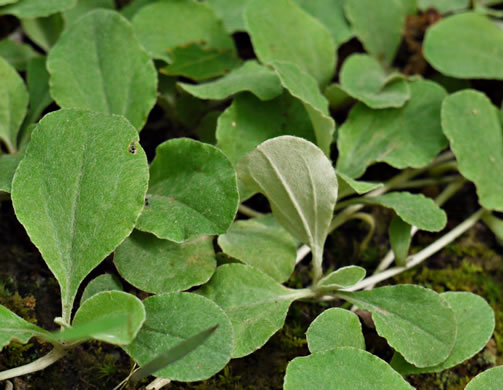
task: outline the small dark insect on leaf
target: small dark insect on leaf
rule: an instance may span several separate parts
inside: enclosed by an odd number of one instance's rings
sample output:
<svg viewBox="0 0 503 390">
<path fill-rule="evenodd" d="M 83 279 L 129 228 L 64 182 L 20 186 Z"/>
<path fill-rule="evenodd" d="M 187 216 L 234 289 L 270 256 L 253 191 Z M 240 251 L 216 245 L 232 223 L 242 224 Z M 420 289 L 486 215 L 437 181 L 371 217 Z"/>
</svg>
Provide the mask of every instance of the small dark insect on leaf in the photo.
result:
<svg viewBox="0 0 503 390">
<path fill-rule="evenodd" d="M 134 141 L 130 143 L 128 147 L 128 152 L 134 155 L 135 154 L 137 153 L 136 141 Z"/>
</svg>

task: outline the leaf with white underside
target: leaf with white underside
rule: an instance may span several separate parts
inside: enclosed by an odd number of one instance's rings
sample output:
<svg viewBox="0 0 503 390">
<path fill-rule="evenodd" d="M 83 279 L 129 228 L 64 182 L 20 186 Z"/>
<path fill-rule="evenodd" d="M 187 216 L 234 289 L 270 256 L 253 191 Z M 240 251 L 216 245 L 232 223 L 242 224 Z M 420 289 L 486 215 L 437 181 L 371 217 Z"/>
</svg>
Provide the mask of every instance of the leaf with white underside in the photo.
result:
<svg viewBox="0 0 503 390">
<path fill-rule="evenodd" d="M 25 344 L 33 337 L 49 337 L 49 332 L 25 320 L 1 305 L 0 306 L 0 351 L 13 340 Z"/>
<path fill-rule="evenodd" d="M 120 291 L 105 291 L 96 294 L 84 301 L 77 311 L 73 320 L 72 325 L 76 327 L 85 325 L 92 322 L 122 315 L 126 317 L 126 321 L 121 322 L 121 326 L 115 327 L 107 331 L 97 333 L 92 335 L 94 339 L 117 345 L 127 345 L 133 341 L 145 321 L 146 317 L 145 309 L 141 301 L 133 295 Z"/>
<path fill-rule="evenodd" d="M 207 282 L 213 274 L 216 268 L 216 260 L 211 236 L 202 236 L 179 244 L 171 241 L 158 239 L 154 235 L 135 230 L 116 250 L 114 256 L 114 263 L 121 276 L 134 286 L 141 290 L 152 293 L 161 293 L 182 291 Z M 138 259 L 141 259 L 141 267 L 138 266 Z"/>
<path fill-rule="evenodd" d="M 446 300 L 434 291 L 415 285 L 397 285 L 377 288 L 369 291 L 355 292 L 339 292 L 338 296 L 346 300 L 364 310 L 370 311 L 378 334 L 382 337 L 409 362 L 419 367 L 427 367 L 441 363 L 447 359 L 454 347 L 457 331 L 456 316 Z"/>
<path fill-rule="evenodd" d="M 63 33 L 54 47 L 50 50 L 47 61 L 47 67 L 50 74 L 50 86 L 51 94 L 59 106 L 66 108 L 77 108 L 106 113 L 124 115 L 139 131 L 143 127 L 149 113 L 157 99 L 157 74 L 154 65 L 136 38 L 130 23 L 117 12 L 109 10 L 100 9 L 88 13 L 74 23 Z"/>
<path fill-rule="evenodd" d="M 124 117 L 74 110 L 60 110 L 45 116 L 37 125 L 25 155 L 18 167 L 12 185 L 12 199 L 17 218 L 24 226 L 32 242 L 37 246 L 46 262 L 60 284 L 64 312 L 69 315 L 78 287 L 87 274 L 94 268 L 130 234 L 143 207 L 148 181 L 148 168 L 146 156 L 138 141 L 138 132 Z"/>
<path fill-rule="evenodd" d="M 80 306 L 86 300 L 96 294 L 105 291 L 123 291 L 123 287 L 121 282 L 119 278 L 112 274 L 107 273 L 100 275 L 89 282 L 86 287 L 81 297 L 80 302 Z"/>
<path fill-rule="evenodd" d="M 296 254 L 297 246 L 295 241 L 292 237 L 284 228 L 279 225 L 273 217 L 270 215 L 260 218 L 236 221 L 226 233 L 218 237 L 218 244 L 226 254 L 258 269 L 267 274 L 279 282 L 284 282 L 290 278 L 296 263 Z"/>
<path fill-rule="evenodd" d="M 206 144 L 187 138 L 179 138 L 166 141 L 158 146 L 156 150 L 156 155 L 150 167 L 150 178 L 147 202 L 136 228 L 143 231 L 152 233 L 158 237 L 180 243 L 194 237 L 206 234 L 214 235 L 224 233 L 230 226 L 237 212 L 239 201 L 236 174 L 231 163 L 221 151 L 214 146 Z"/>
<path fill-rule="evenodd" d="M 260 61 L 267 64 L 276 61 L 283 61 L 292 63 L 311 76 L 321 85 L 327 85 L 335 70 L 336 53 L 335 46 L 330 33 L 324 25 L 306 12 L 291 0 L 252 0 L 247 5 L 244 12 L 245 20 L 255 53 Z"/>
<path fill-rule="evenodd" d="M 304 357 L 297 357 L 288 364 L 285 377 L 284 390 L 318 390 L 322 389 L 339 390 L 357 389 L 362 390 L 410 390 L 414 388 L 409 384 L 385 362 L 376 356 L 359 348 L 349 347 L 340 347 L 328 351 L 320 352 Z"/>
<path fill-rule="evenodd" d="M 339 152 L 337 164 L 337 170 L 353 178 L 357 178 L 363 174 L 368 166 L 376 162 L 385 162 L 396 168 L 402 169 L 408 167 L 418 168 L 429 164 L 448 143 L 442 131 L 440 118 L 441 104 L 446 95 L 445 90 L 439 85 L 433 82 L 424 80 L 409 82 L 411 97 L 403 107 L 378 110 L 374 110 L 361 103 L 357 104 L 351 111 L 347 120 L 338 130 L 337 144 Z"/>
<path fill-rule="evenodd" d="M 178 86 L 194 96 L 203 99 L 224 99 L 239 92 L 245 91 L 249 91 L 262 100 L 270 100 L 280 95 L 283 90 L 277 75 L 271 69 L 259 64 L 255 61 L 247 61 L 240 67 L 221 78 L 211 82 L 203 84 L 195 85 L 184 83 L 178 83 Z"/>
<path fill-rule="evenodd" d="M 340 75 L 340 81 L 342 89 L 351 96 L 356 99 L 361 101 L 371 108 L 378 109 L 393 107 L 397 108 L 403 106 L 410 97 L 410 88 L 404 76 L 397 73 L 387 73 L 379 62 L 371 56 L 363 54 L 352 54 L 343 64 Z"/>
<path fill-rule="evenodd" d="M 353 347 L 365 350 L 365 342 L 360 321 L 358 316 L 349 310 L 338 308 L 331 308 L 322 312 L 310 325 L 306 333 L 306 337 L 308 344 L 309 351 L 313 354 L 319 352 L 325 351 L 339 347 Z"/>
<path fill-rule="evenodd" d="M 44 17 L 69 9 L 76 5 L 77 0 L 18 0 L 18 1 L 0 8 L 0 15 L 5 14 L 9 14 L 14 15 L 20 19 Z"/>
<path fill-rule="evenodd" d="M 443 19 L 427 30 L 423 46 L 426 60 L 437 70 L 446 75 L 458 78 L 470 79 L 474 78 L 491 79 L 503 79 L 503 32 L 492 20 L 485 16 L 472 12 L 466 12 Z M 458 42 L 464 42 L 460 46 Z"/>
<path fill-rule="evenodd" d="M 328 101 L 321 92 L 315 80 L 298 66 L 292 63 L 275 61 L 272 64 L 282 84 L 291 94 L 302 102 L 312 122 L 316 137 L 316 143 L 328 157 L 330 153 L 330 146 L 332 142 L 335 129 L 335 122 L 329 113 L 328 106 Z"/>
<path fill-rule="evenodd" d="M 455 312 L 458 329 L 457 335 L 454 347 L 447 360 L 436 366 L 422 368 L 418 368 L 406 362 L 399 354 L 395 354 L 391 362 L 392 367 L 403 375 L 435 372 L 439 372 L 455 366 L 470 358 L 483 349 L 490 339 L 494 331 L 495 325 L 495 318 L 493 310 L 483 298 L 475 294 L 467 292 L 446 292 L 441 295 Z"/>
<path fill-rule="evenodd" d="M 324 288 L 337 289 L 346 288 L 350 287 L 354 285 L 364 278 L 366 274 L 366 270 L 364 268 L 357 266 L 345 266 L 347 267 L 342 267 L 332 272 L 320 280 L 317 286 Z"/>
<path fill-rule="evenodd" d="M 17 149 L 17 141 L 16 141 L 20 126 L 26 114 L 29 96 L 23 80 L 13 67 L 7 61 L 0 57 L 0 80 L 2 80 L 2 86 L 0 90 L 0 141 L 4 142 L 11 153 L 14 153 Z"/>
<path fill-rule="evenodd" d="M 464 90 L 451 95 L 446 98 L 442 106 L 442 124 L 443 130 L 449 140 L 451 148 L 458 162 L 458 168 L 462 175 L 475 184 L 480 204 L 487 209 L 503 211 L 503 159 L 503 132 L 498 111 L 485 94 L 472 90 Z"/>
<path fill-rule="evenodd" d="M 196 294 L 188 293 L 170 293 L 149 297 L 143 301 L 147 315 L 147 319 L 135 340 L 123 349 L 141 366 L 150 362 L 161 354 L 167 352 L 181 342 L 191 338 L 196 334 L 216 325 L 219 325 L 211 337 L 200 347 L 172 364 L 156 372 L 155 376 L 178 381 L 189 382 L 207 379 L 225 367 L 231 357 L 233 343 L 232 324 L 222 309 L 210 300 Z"/>
<path fill-rule="evenodd" d="M 282 136 L 264 142 L 247 156 L 247 174 L 244 179 L 246 185 L 264 194 L 268 199 L 273 213 L 277 219 L 295 238 L 311 247 L 314 252 L 321 253 L 328 231 L 337 197 L 338 182 L 335 172 L 330 161 L 317 146 L 303 139 L 290 136 Z"/>
<path fill-rule="evenodd" d="M 500 390 L 503 386 L 503 366 L 498 366 L 487 370 L 478 375 L 469 382 L 465 389 L 466 390 Z"/>
<path fill-rule="evenodd" d="M 202 295 L 212 300 L 224 310 L 231 320 L 234 330 L 234 348 L 232 358 L 242 357 L 250 354 L 265 344 L 269 338 L 283 326 L 289 306 L 294 300 L 303 297 L 294 290 L 286 288 L 259 270 L 243 264 L 227 264 L 219 267 L 211 280 L 198 291 Z"/>
<path fill-rule="evenodd" d="M 411 225 L 405 222 L 399 217 L 395 216 L 392 220 L 389 227 L 388 232 L 390 238 L 390 242 L 393 253 L 395 257 L 395 260 L 398 266 L 406 266 L 406 260 L 409 250 L 412 238 L 411 233 Z"/>
</svg>

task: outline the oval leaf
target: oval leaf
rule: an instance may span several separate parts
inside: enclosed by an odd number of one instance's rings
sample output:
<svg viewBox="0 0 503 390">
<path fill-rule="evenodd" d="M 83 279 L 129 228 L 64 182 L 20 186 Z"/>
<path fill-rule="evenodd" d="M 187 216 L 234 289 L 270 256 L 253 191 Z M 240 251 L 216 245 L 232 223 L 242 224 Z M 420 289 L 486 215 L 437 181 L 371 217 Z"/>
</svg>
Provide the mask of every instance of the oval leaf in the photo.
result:
<svg viewBox="0 0 503 390">
<path fill-rule="evenodd" d="M 123 117 L 73 110 L 61 110 L 44 116 L 34 131 L 24 158 L 18 167 L 12 185 L 12 199 L 17 218 L 24 226 L 33 243 L 38 247 L 44 259 L 60 284 L 64 311 L 69 315 L 76 292 L 84 277 L 109 254 L 130 234 L 143 207 L 148 178 L 148 167 L 145 153 L 138 143 L 138 132 Z M 131 144 L 135 148 L 132 154 Z"/>
<path fill-rule="evenodd" d="M 121 315 L 125 315 L 125 321 L 121 322 L 121 325 L 102 333 L 92 334 L 92 338 L 109 343 L 117 345 L 127 345 L 133 341 L 145 321 L 146 317 L 145 309 L 141 301 L 133 295 L 120 291 L 105 291 L 96 294 L 85 301 L 79 308 L 72 323 L 73 326 L 78 327 L 96 321 Z"/>
<path fill-rule="evenodd" d="M 339 308 L 332 308 L 324 311 L 313 321 L 306 332 L 306 336 L 308 344 L 309 350 L 312 354 L 329 350 L 339 347 L 353 347 L 365 350 L 365 342 L 360 321 L 357 315 L 348 310 Z"/>
<path fill-rule="evenodd" d="M 121 282 L 118 277 L 112 274 L 102 274 L 89 282 L 86 287 L 84 291 L 80 300 L 80 305 L 89 298 L 98 293 L 106 291 L 123 291 L 123 287 Z"/>
<path fill-rule="evenodd" d="M 406 362 L 399 354 L 395 354 L 391 363 L 392 367 L 403 375 L 434 372 L 439 372 L 455 366 L 470 358 L 483 349 L 490 339 L 494 331 L 495 325 L 495 319 L 493 310 L 483 298 L 477 295 L 467 292 L 446 292 L 441 295 L 449 304 L 454 311 L 458 328 L 455 344 L 453 349 L 447 360 L 434 367 L 418 368 Z"/>
<path fill-rule="evenodd" d="M 140 131 L 157 99 L 157 73 L 147 54 L 140 46 L 128 21 L 115 11 L 105 10 L 96 10 L 87 14 L 74 23 L 62 35 L 50 52 L 46 63 L 51 76 L 50 80 L 51 94 L 60 107 L 77 108 L 106 113 L 124 115 Z"/>
<path fill-rule="evenodd" d="M 454 347 L 457 330 L 455 313 L 440 295 L 431 290 L 413 285 L 398 285 L 376 288 L 372 290 L 352 293 L 338 293 L 339 296 L 357 306 L 372 313 L 372 317 L 379 335 L 385 338 L 390 345 L 404 356 L 407 361 L 419 367 L 427 367 L 439 364 L 447 359 Z"/>
<path fill-rule="evenodd" d="M 295 291 L 284 287 L 262 272 L 246 265 L 240 264 L 228 264 L 219 267 L 210 281 L 199 290 L 200 294 L 212 300 L 224 310 L 232 322 L 235 342 L 232 357 L 236 358 L 246 356 L 264 345 L 270 337 L 283 326 L 289 306 L 296 299 L 301 297 Z"/>
<path fill-rule="evenodd" d="M 291 361 L 287 367 L 284 385 L 284 390 L 317 390 L 321 389 L 340 390 L 356 389 L 361 390 L 412 390 L 413 388 L 396 372 L 385 362 L 371 353 L 352 347 L 341 347 L 329 351 L 321 352 L 305 357 L 298 357 Z"/>
<path fill-rule="evenodd" d="M 346 288 L 350 287 L 354 285 L 364 278 L 366 274 L 366 270 L 364 268 L 357 266 L 345 266 L 347 267 L 342 267 L 334 271 L 320 280 L 318 284 L 319 287 L 328 288 L 333 288 L 337 289 L 342 288 Z"/>
<path fill-rule="evenodd" d="M 216 268 L 216 260 L 211 237 L 204 236 L 179 244 L 166 240 L 161 240 L 150 234 L 136 231 L 115 250 L 114 263 L 122 277 L 137 288 L 150 293 L 176 292 L 189 289 L 194 286 L 203 284 L 209 280 Z M 141 267 L 138 266 L 138 259 L 141 259 Z"/>
<path fill-rule="evenodd" d="M 219 325 L 212 336 L 204 343 L 204 347 L 198 349 L 190 353 L 181 359 L 157 372 L 156 376 L 178 381 L 194 381 L 206 379 L 212 376 L 222 369 L 230 361 L 233 343 L 232 326 L 230 321 L 222 309 L 210 300 L 196 294 L 184 293 L 170 293 L 150 297 L 143 301 L 147 314 L 147 320 L 134 341 L 123 349 L 141 366 L 146 364 L 163 353 L 167 352 L 182 341 L 189 339 L 196 334 L 216 325 Z"/>
<path fill-rule="evenodd" d="M 220 234 L 225 232 L 231 224 L 237 212 L 239 201 L 236 174 L 232 165 L 222 152 L 213 146 L 186 138 L 168 140 L 156 148 L 156 155 L 150 167 L 150 176 L 148 202 L 137 224 L 137 229 L 155 234 L 157 237 L 180 243 L 193 237 L 205 234 Z"/>
<path fill-rule="evenodd" d="M 475 183 L 480 204 L 485 208 L 503 211 L 503 159 L 503 132 L 498 111 L 484 94 L 473 90 L 465 90 L 451 95 L 445 99 L 442 108 L 442 127 L 451 144 L 451 148 L 455 155 L 458 162 L 458 168 L 463 176 Z"/>
<path fill-rule="evenodd" d="M 478 375 L 469 382 L 465 389 L 466 390 L 500 390 L 503 386 L 503 366 L 498 366 L 487 370 Z"/>
<path fill-rule="evenodd" d="M 270 276 L 278 282 L 284 282 L 288 280 L 294 269 L 296 262 L 296 254 L 297 246 L 295 241 L 290 234 L 279 225 L 271 215 L 265 217 L 235 222 L 231 227 L 228 232 L 218 237 L 218 244 L 226 254 L 237 259 L 262 271 Z"/>
<path fill-rule="evenodd" d="M 303 71 L 307 73 L 323 85 L 327 84 L 335 71 L 336 54 L 335 45 L 329 32 L 319 21 L 315 19 L 290 0 L 253 0 L 248 3 L 244 13 L 248 32 L 250 35 L 254 50 L 261 62 L 268 63 L 275 61 L 285 61 L 295 64 Z"/>
<path fill-rule="evenodd" d="M 47 338 L 51 335 L 47 331 L 27 321 L 13 313 L 0 304 L 0 351 L 12 341 L 23 343 L 27 343 L 32 337 L 37 337 Z"/>
<path fill-rule="evenodd" d="M 487 17 L 476 13 L 467 12 L 446 18 L 427 30 L 424 43 L 424 54 L 429 63 L 437 70 L 446 75 L 459 78 L 503 79 L 503 68 L 501 64 L 503 60 L 503 31 Z M 473 35 L 473 31 L 478 32 Z"/>
<path fill-rule="evenodd" d="M 321 253 L 328 231 L 336 201 L 338 184 L 336 175 L 331 163 L 319 148 L 304 139 L 290 136 L 282 136 L 264 142 L 248 155 L 247 164 L 250 186 L 265 194 L 269 201 L 274 215 L 283 226 L 298 240 L 310 246 L 314 252 Z"/>
<path fill-rule="evenodd" d="M 69 9 L 75 6 L 78 0 L 19 0 L 0 8 L 0 14 L 11 14 L 16 16 L 20 19 L 44 17 Z"/>
</svg>

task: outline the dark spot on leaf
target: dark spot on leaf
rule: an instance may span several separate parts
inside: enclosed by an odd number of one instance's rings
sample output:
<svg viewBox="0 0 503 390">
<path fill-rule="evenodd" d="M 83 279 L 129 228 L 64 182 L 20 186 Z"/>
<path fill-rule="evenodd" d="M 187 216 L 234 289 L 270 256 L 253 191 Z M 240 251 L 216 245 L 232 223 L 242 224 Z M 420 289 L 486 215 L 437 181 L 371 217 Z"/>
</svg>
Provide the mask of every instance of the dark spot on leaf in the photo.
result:
<svg viewBox="0 0 503 390">
<path fill-rule="evenodd" d="M 135 154 L 137 153 L 137 141 L 133 141 L 129 144 L 128 148 L 128 152 L 134 155 Z"/>
</svg>

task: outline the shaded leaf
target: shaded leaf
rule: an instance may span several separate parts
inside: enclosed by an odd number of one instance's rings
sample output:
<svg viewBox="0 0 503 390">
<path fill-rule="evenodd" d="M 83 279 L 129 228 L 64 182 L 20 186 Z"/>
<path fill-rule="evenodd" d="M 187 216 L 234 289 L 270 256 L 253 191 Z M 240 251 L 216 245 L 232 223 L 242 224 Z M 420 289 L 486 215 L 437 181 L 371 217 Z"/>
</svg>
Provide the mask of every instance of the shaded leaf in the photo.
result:
<svg viewBox="0 0 503 390">
<path fill-rule="evenodd" d="M 225 0 L 207 0 L 210 7 L 214 9 L 216 14 L 222 19 L 225 26 L 227 30 L 231 33 L 238 31 L 246 31 L 246 29 L 243 12 L 246 6 L 250 0 L 235 0 L 231 1 Z"/>
<path fill-rule="evenodd" d="M 475 183 L 480 204 L 487 209 L 503 211 L 503 159 L 503 132 L 498 111 L 485 94 L 472 90 L 464 90 L 451 95 L 446 98 L 442 106 L 442 128 L 450 143 L 451 149 L 454 153 L 458 162 L 458 168 L 461 174 L 469 180 Z"/>
<path fill-rule="evenodd" d="M 362 104 L 358 104 L 352 109 L 346 122 L 339 128 L 338 133 L 337 145 L 339 150 L 339 157 L 337 163 L 337 170 L 353 178 L 361 176 L 367 167 L 375 162 L 385 162 L 399 169 L 410 167 L 419 168 L 427 165 L 436 157 L 439 152 L 447 146 L 447 140 L 443 134 L 440 119 L 441 104 L 446 94 L 445 90 L 437 84 L 430 81 L 419 80 L 410 83 L 411 98 L 402 108 L 396 109 L 373 110 Z"/>
<path fill-rule="evenodd" d="M 115 250 L 114 263 L 122 277 L 140 290 L 153 293 L 176 292 L 186 290 L 194 286 L 201 285 L 208 281 L 215 271 L 216 265 L 215 255 L 211 237 L 203 236 L 196 239 L 179 244 L 166 240 L 159 239 L 150 234 L 136 231 Z M 141 259 L 141 267 L 138 266 L 138 259 Z"/>
<path fill-rule="evenodd" d="M 10 194 L 11 190 L 11 183 L 17 167 L 20 161 L 23 157 L 23 153 L 17 153 L 15 154 L 4 154 L 0 155 L 0 194 L 2 191 Z"/>
<path fill-rule="evenodd" d="M 52 96 L 61 107 L 86 109 L 93 111 L 124 115 L 140 131 L 157 99 L 157 74 L 153 64 L 140 46 L 128 21 L 114 11 L 106 10 L 95 10 L 85 15 L 69 27 L 50 51 L 47 62 L 47 67 L 51 76 L 50 83 Z"/>
<path fill-rule="evenodd" d="M 80 305 L 89 298 L 98 293 L 106 291 L 123 291 L 123 287 L 121 282 L 119 278 L 112 274 L 106 274 L 100 275 L 89 282 L 86 287 L 81 297 L 80 301 Z"/>
<path fill-rule="evenodd" d="M 35 18 L 31 19 L 23 19 L 22 24 L 23 30 L 30 39 L 47 52 L 56 42 L 59 38 L 63 30 L 64 25 L 64 21 L 61 14 L 57 13 L 46 17 Z"/>
<path fill-rule="evenodd" d="M 485 371 L 478 375 L 469 382 L 465 389 L 466 390 L 499 390 L 503 385 L 503 366 L 498 366 L 489 369 Z"/>
<path fill-rule="evenodd" d="M 239 260 L 260 270 L 279 282 L 284 282 L 290 278 L 296 263 L 296 254 L 297 246 L 291 235 L 278 224 L 272 216 L 267 216 L 259 218 L 235 221 L 227 233 L 218 236 L 218 244 L 226 254 Z"/>
<path fill-rule="evenodd" d="M 19 0 L 14 3 L 0 8 L 0 14 L 11 14 L 16 16 L 21 19 L 28 18 L 32 18 L 45 17 L 55 13 L 69 9 L 75 6 L 78 0 Z"/>
<path fill-rule="evenodd" d="M 399 217 L 395 216 L 392 220 L 390 224 L 388 232 L 389 234 L 391 247 L 394 255 L 395 256 L 395 260 L 398 266 L 406 266 L 406 261 L 410 246 L 412 237 L 411 234 L 411 230 L 412 226 L 404 221 Z"/>
<path fill-rule="evenodd" d="M 376 356 L 361 349 L 350 347 L 341 347 L 303 357 L 297 357 L 289 363 L 287 367 L 284 385 L 284 390 L 317 390 L 321 389 L 340 390 L 356 389 L 361 390 L 412 390 L 413 388 L 396 372 L 385 362 Z"/>
<path fill-rule="evenodd" d="M 333 83 L 328 86 L 327 87 L 324 92 L 324 96 L 326 97 L 329 102 L 330 108 L 336 111 L 346 107 L 350 105 L 354 102 L 353 98 L 346 93 L 337 83 Z"/>
<path fill-rule="evenodd" d="M 468 0 L 417 0 L 419 9 L 424 11 L 430 8 L 434 8 L 441 13 L 445 13 L 449 12 L 462 10 L 468 8 L 470 1 Z"/>
<path fill-rule="evenodd" d="M 44 57 L 33 58 L 28 64 L 27 73 L 27 80 L 30 103 L 28 112 L 23 127 L 38 121 L 42 113 L 52 102 L 52 98 L 49 91 L 49 74 L 46 68 L 46 58 Z"/>
<path fill-rule="evenodd" d="M 308 344 L 309 350 L 312 354 L 333 349 L 339 347 L 352 347 L 365 350 L 365 341 L 363 336 L 361 324 L 358 316 L 349 310 L 338 308 L 331 308 L 322 312 L 311 324 L 306 332 L 306 337 Z"/>
<path fill-rule="evenodd" d="M 467 12 L 446 18 L 437 23 L 426 31 L 424 45 L 424 55 L 428 62 L 437 70 L 442 73 L 453 77 L 462 78 L 503 79 L 503 69 L 501 65 L 503 61 L 503 31 L 487 17 L 476 13 Z M 473 35 L 473 31 L 478 32 Z"/>
<path fill-rule="evenodd" d="M 181 359 L 157 372 L 156 376 L 184 382 L 202 380 L 211 377 L 223 368 L 230 361 L 233 342 L 231 322 L 222 309 L 210 300 L 196 294 L 184 293 L 171 293 L 149 297 L 143 301 L 147 314 L 147 320 L 134 341 L 128 346 L 123 348 L 139 365 L 143 366 L 183 341 L 190 339 L 196 334 L 211 327 L 218 326 L 212 337 L 208 338 L 203 347 L 192 352 Z"/>
<path fill-rule="evenodd" d="M 273 279 L 255 268 L 241 264 L 227 264 L 219 267 L 210 281 L 198 291 L 202 295 L 212 300 L 224 310 L 231 320 L 234 331 L 234 348 L 232 358 L 242 357 L 250 354 L 265 344 L 269 338 L 283 326 L 289 306 L 296 299 L 301 297 L 296 291 L 282 286 Z"/>
<path fill-rule="evenodd" d="M 205 234 L 220 234 L 225 232 L 230 226 L 237 212 L 239 201 L 236 174 L 232 165 L 222 152 L 212 145 L 205 144 L 188 138 L 170 139 L 158 146 L 156 150 L 156 155 L 150 167 L 150 177 L 147 204 L 137 224 L 137 229 L 155 234 L 158 237 L 180 243 L 191 238 Z"/>
<path fill-rule="evenodd" d="M 446 360 L 453 349 L 457 331 L 457 327 L 455 314 L 446 300 L 433 291 L 416 285 L 397 285 L 376 288 L 372 290 L 351 293 L 341 292 L 337 295 L 364 310 L 370 311 L 378 334 L 386 339 L 389 345 L 404 356 L 407 361 L 419 367 L 426 367 L 438 364 Z"/>
<path fill-rule="evenodd" d="M 352 54 L 343 64 L 340 75 L 340 80 L 341 86 L 345 92 L 356 99 L 360 100 L 371 108 L 379 109 L 391 107 L 402 107 L 410 97 L 410 89 L 406 80 L 403 76 L 397 73 L 388 74 L 382 67 L 377 60 L 367 55 L 361 54 Z"/>
<path fill-rule="evenodd" d="M 23 343 L 27 343 L 32 337 L 40 337 L 44 338 L 48 337 L 49 333 L 43 329 L 25 320 L 1 305 L 0 306 L 0 350 L 12 341 Z"/>
<path fill-rule="evenodd" d="M 327 28 L 303 10 L 291 0 L 251 0 L 247 5 L 244 13 L 248 31 L 250 35 L 254 50 L 260 61 L 264 63 L 270 63 L 276 61 L 286 61 L 296 65 L 322 85 L 328 84 L 335 70 L 336 53 L 335 45 Z"/>
<path fill-rule="evenodd" d="M 453 349 L 447 360 L 436 366 L 432 367 L 418 368 L 406 362 L 399 354 L 395 354 L 391 363 L 392 367 L 403 375 L 434 372 L 439 372 L 455 366 L 470 358 L 483 349 L 490 339 L 494 331 L 495 325 L 494 311 L 482 297 L 468 292 L 446 292 L 441 295 L 449 304 L 454 311 L 458 328 L 455 344 Z"/>
<path fill-rule="evenodd" d="M 77 5 L 69 10 L 68 10 L 63 13 L 63 17 L 65 22 L 65 26 L 67 27 L 74 23 L 79 18 L 88 12 L 97 9 L 115 9 L 115 4 L 114 0 L 78 0 Z"/>
<path fill-rule="evenodd" d="M 240 67 L 232 71 L 227 75 L 214 81 L 205 84 L 193 85 L 185 83 L 177 83 L 180 87 L 189 93 L 201 99 L 224 99 L 239 92 L 245 91 L 249 91 L 262 100 L 270 100 L 282 94 L 283 89 L 277 76 L 273 71 L 266 67 L 257 63 L 256 61 L 247 61 Z"/>
<path fill-rule="evenodd" d="M 120 9 L 121 14 L 129 20 L 131 20 L 134 16 L 139 10 L 147 5 L 151 4 L 158 1 L 159 0 L 132 0 L 134 1 L 130 2 Z"/>
<path fill-rule="evenodd" d="M 357 266 L 346 266 L 338 269 L 334 271 L 322 278 L 319 282 L 317 286 L 324 288 L 338 289 L 342 288 L 346 288 L 350 287 L 354 285 L 364 278 L 366 274 L 366 270 L 364 268 Z"/>
<path fill-rule="evenodd" d="M 73 110 L 61 110 L 45 116 L 37 125 L 25 155 L 18 167 L 12 185 L 12 199 L 17 218 L 24 226 L 32 242 L 36 245 L 61 287 L 63 312 L 69 315 L 78 287 L 87 274 L 121 243 L 130 234 L 143 207 L 148 177 L 147 157 L 138 142 L 138 132 L 123 117 Z M 131 145 L 135 146 L 134 153 L 131 152 Z"/>
<path fill-rule="evenodd" d="M 381 183 L 361 181 L 358 181 L 352 178 L 341 172 L 336 172 L 339 180 L 339 198 L 347 196 L 353 193 L 356 193 L 360 195 L 367 193 L 375 189 L 382 187 L 384 185 Z"/>
<path fill-rule="evenodd" d="M 4 39 L 0 41 L 0 57 L 2 57 L 16 69 L 16 70 L 21 71 L 25 70 L 29 61 L 33 58 L 38 56 L 39 54 L 34 51 L 32 47 L 26 44 L 21 44 L 8 39 Z"/>
</svg>

